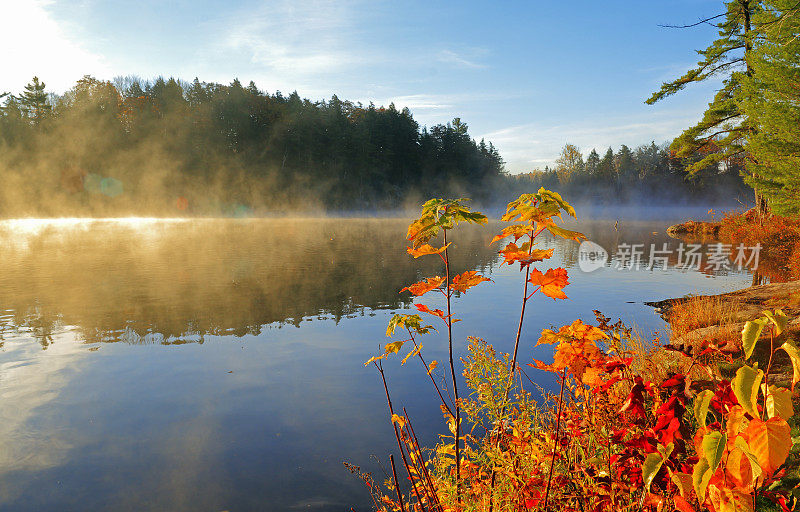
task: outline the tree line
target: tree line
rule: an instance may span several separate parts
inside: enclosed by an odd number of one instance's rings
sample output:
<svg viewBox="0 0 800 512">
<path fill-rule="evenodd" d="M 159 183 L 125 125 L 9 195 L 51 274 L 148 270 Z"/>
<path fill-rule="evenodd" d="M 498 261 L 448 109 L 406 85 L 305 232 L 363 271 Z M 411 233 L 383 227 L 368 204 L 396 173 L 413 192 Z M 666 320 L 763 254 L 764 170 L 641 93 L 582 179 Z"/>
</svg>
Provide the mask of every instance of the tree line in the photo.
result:
<svg viewBox="0 0 800 512">
<path fill-rule="evenodd" d="M 672 142 L 671 148 L 678 158 L 688 159 L 701 152 L 704 157 L 690 162 L 686 169 L 689 176 L 732 159 L 739 160 L 746 181 L 755 191 L 755 203 L 762 216 L 772 211 L 782 214 L 800 214 L 800 77 L 800 3 L 795 0 L 728 0 L 723 2 L 723 12 L 691 24 L 672 28 L 686 29 L 712 23 L 718 28 L 718 37 L 705 49 L 698 51 L 700 59 L 697 65 L 675 80 L 666 83 L 646 101 L 650 104 L 661 101 L 692 83 L 721 78 L 721 84 L 699 122 L 686 130 Z"/>
<path fill-rule="evenodd" d="M 468 192 L 481 198 L 504 173 L 504 162 L 492 144 L 470 138 L 467 124 L 457 118 L 450 123 L 421 128 L 409 110 L 356 103 L 333 98 L 315 103 L 296 94 L 264 93 L 251 82 L 246 88 L 236 79 L 230 85 L 160 78 L 148 82 L 132 76 L 105 81 L 86 76 L 63 95 L 50 94 L 36 76 L 19 95 L 7 94 L 0 110 L 0 173 L 6 185 L 0 213 L 17 213 L 35 204 L 39 214 L 75 211 L 107 212 L 183 210 L 189 213 L 210 214 L 302 209 L 358 209 L 400 206 L 403 201 L 434 194 Z"/>
<path fill-rule="evenodd" d="M 667 143 L 658 145 L 653 142 L 633 149 L 623 143 L 616 152 L 610 147 L 601 155 L 594 147 L 584 159 L 581 149 L 570 143 L 565 144 L 553 167 L 548 166 L 507 178 L 509 188 L 516 190 L 544 187 L 551 190 L 557 190 L 576 201 L 604 204 L 635 203 L 681 204 L 702 201 L 708 201 L 732 203 L 736 198 L 743 198 L 752 193 L 741 178 L 742 166 L 741 159 L 732 158 L 718 164 L 706 166 L 687 179 L 687 168 L 694 162 L 702 160 L 704 153 L 700 150 L 687 159 L 676 156 Z"/>
</svg>

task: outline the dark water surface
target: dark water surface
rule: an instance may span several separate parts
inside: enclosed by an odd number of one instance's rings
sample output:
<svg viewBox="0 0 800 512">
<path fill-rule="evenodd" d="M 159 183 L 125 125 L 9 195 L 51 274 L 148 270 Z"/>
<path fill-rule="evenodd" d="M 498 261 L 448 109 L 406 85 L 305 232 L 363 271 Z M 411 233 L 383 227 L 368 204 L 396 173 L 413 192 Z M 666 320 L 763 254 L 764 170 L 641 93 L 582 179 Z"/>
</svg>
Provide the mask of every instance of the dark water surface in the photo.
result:
<svg viewBox="0 0 800 512">
<path fill-rule="evenodd" d="M 212 220 L 0 221 L 0 510 L 206 510 L 369 510 L 367 491 L 341 464 L 346 460 L 375 472 L 376 481 L 384 478 L 374 456 L 385 462 L 394 442 L 377 373 L 361 364 L 385 341 L 385 325 L 392 314 L 410 308 L 408 297 L 397 290 L 423 276 L 442 272 L 434 258 L 414 260 L 405 254 L 405 219 L 327 219 L 261 220 Z M 537 296 L 530 304 L 520 358 L 548 359 L 551 348 L 530 349 L 542 329 L 593 317 L 594 308 L 648 332 L 663 330 L 665 324 L 642 302 L 693 293 L 728 291 L 751 284 L 748 273 L 666 269 L 615 269 L 613 264 L 587 274 L 577 268 L 577 243 L 548 241 L 557 251 L 548 266 L 567 266 L 570 276 L 566 302 Z M 465 319 L 453 327 L 461 354 L 467 335 L 481 336 L 505 352 L 511 349 L 519 311 L 520 271 L 499 265 L 495 248 L 487 245 L 499 225 L 457 230 L 453 252 L 455 270 L 479 269 L 493 279 L 455 300 L 456 316 Z M 434 443 L 442 418 L 421 367 L 392 360 L 385 366 L 395 402 L 406 406 L 425 442 Z M 663 233 L 672 219 L 640 221 L 626 220 L 614 230 L 614 220 L 581 223 L 578 228 L 609 251 L 622 242 L 678 246 Z M 423 340 L 428 359 L 446 360 L 445 340 L 436 336 Z"/>
</svg>

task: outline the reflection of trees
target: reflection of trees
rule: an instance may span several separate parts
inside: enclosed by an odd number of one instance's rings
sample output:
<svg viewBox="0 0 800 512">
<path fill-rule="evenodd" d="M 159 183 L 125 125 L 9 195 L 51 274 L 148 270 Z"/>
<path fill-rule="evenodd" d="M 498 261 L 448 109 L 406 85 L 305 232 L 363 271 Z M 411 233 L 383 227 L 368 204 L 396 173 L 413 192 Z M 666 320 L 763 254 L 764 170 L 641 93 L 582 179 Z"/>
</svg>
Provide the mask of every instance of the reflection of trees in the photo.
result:
<svg viewBox="0 0 800 512">
<path fill-rule="evenodd" d="M 2 233 L 0 281 L 0 306 L 15 311 L 14 325 L 29 330 L 46 346 L 59 325 L 76 326 L 86 341 L 124 341 L 134 343 L 180 343 L 188 340 L 201 342 L 206 334 L 256 335 L 266 323 L 298 324 L 304 317 L 323 316 L 337 319 L 371 308 L 394 308 L 403 305 L 408 296 L 397 291 L 422 276 L 443 271 L 432 258 L 414 260 L 404 251 L 405 220 L 310 219 L 306 220 L 203 220 L 179 223 L 159 223 L 139 229 L 104 223 L 58 231 L 46 230 L 30 235 Z M 458 229 L 454 259 L 455 268 L 475 268 L 493 265 L 497 249 L 487 246 L 492 229 Z"/>
</svg>

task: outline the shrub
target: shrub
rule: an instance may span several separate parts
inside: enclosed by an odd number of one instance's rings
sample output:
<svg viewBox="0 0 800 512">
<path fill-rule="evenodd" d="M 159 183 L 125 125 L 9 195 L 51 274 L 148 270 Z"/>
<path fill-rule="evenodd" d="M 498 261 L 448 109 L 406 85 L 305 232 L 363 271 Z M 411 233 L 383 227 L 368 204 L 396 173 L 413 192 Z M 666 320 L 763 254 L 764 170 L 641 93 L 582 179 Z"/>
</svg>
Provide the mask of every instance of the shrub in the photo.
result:
<svg viewBox="0 0 800 512">
<path fill-rule="evenodd" d="M 431 375 L 436 365 L 424 359 L 417 337 L 434 332 L 433 326 L 424 324 L 420 315 L 394 315 L 386 332 L 390 336 L 403 329 L 407 336 L 386 345 L 383 353 L 370 359 L 381 375 L 407 485 L 402 485 L 393 456 L 390 460 L 392 473 L 382 493 L 367 479 L 378 509 L 389 511 L 634 511 L 722 511 L 790 510 L 796 500 L 798 438 L 793 441 L 790 422 L 796 426 L 792 398 L 793 387 L 800 379 L 800 349 L 787 333 L 788 320 L 779 309 L 746 324 L 741 336 L 745 354 L 731 380 L 723 379 L 708 363 L 713 346 L 695 357 L 638 341 L 630 329 L 596 312 L 596 326 L 576 321 L 557 330 L 543 330 L 537 344 L 554 345 L 554 362 L 533 361 L 527 366 L 555 375 L 560 386 L 557 395 L 538 388 L 515 360 L 527 302 L 538 291 L 552 298 L 566 298 L 563 289 L 568 283 L 565 269 L 532 270 L 531 263 L 549 258 L 553 251 L 534 249 L 536 238 L 543 230 L 578 241 L 582 235 L 556 226 L 554 220 L 560 212 L 575 213 L 558 195 L 543 189 L 509 204 L 504 221 L 516 221 L 495 238 L 515 237 L 500 251 L 505 263 L 518 264 L 526 272 L 514 354 L 499 354 L 485 341 L 471 338 L 462 371 L 471 393 L 466 398 L 455 394 L 455 368 L 451 355 L 450 362 L 454 400 L 448 400 Z M 463 292 L 487 280 L 471 270 L 450 278 L 447 233 L 459 220 L 480 222 L 483 217 L 465 208 L 462 201 L 426 203 L 422 216 L 409 227 L 410 255 L 439 255 L 445 264 L 447 276 L 429 278 L 406 288 L 416 296 L 438 291 L 447 298 L 447 312 L 417 304 L 417 309 L 445 326 L 452 355 L 452 291 Z M 417 357 L 426 370 L 437 393 L 449 432 L 431 452 L 420 446 L 409 415 L 394 409 L 384 375 L 383 362 L 407 343 L 413 345 L 402 362 Z M 779 349 L 788 354 L 794 369 L 791 392 L 770 382 L 773 356 Z M 759 338 L 770 342 L 769 360 L 764 371 L 748 361 Z M 440 229 L 445 234 L 442 247 L 428 245 Z M 541 399 L 534 400 L 531 387 L 538 390 Z"/>
</svg>

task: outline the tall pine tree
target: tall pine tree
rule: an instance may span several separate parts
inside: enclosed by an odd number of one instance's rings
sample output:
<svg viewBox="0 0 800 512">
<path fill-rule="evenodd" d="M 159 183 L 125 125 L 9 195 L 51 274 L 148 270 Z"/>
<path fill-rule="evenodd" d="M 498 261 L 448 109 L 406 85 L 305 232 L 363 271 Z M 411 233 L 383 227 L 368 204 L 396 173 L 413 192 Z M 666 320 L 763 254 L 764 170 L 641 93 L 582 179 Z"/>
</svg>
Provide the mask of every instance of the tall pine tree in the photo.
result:
<svg viewBox="0 0 800 512">
<path fill-rule="evenodd" d="M 745 146 L 751 160 L 750 167 L 755 173 L 748 181 L 767 196 L 773 211 L 783 214 L 800 214 L 800 4 L 795 0 L 767 0 L 762 11 L 755 18 L 762 35 L 756 42 L 749 58 L 752 74 L 743 81 L 746 99 L 743 104 L 743 111 L 755 130 Z"/>
<path fill-rule="evenodd" d="M 689 163 L 685 170 L 691 175 L 710 167 L 719 166 L 721 162 L 745 155 L 745 142 L 754 129 L 742 109 L 743 96 L 742 82 L 753 75 L 753 70 L 748 64 L 748 57 L 753 48 L 754 32 L 753 18 L 761 9 L 762 0 L 727 0 L 725 4 L 726 12 L 703 21 L 707 22 L 713 19 L 721 19 L 717 24 L 719 36 L 707 49 L 698 51 L 701 59 L 696 66 L 674 81 L 666 83 L 645 102 L 651 105 L 681 90 L 687 85 L 720 76 L 725 77 L 721 88 L 715 95 L 698 123 L 684 131 L 673 143 L 671 148 L 677 156 L 688 160 L 699 153 L 703 153 L 704 157 Z M 756 187 L 755 192 L 756 206 L 761 214 L 767 213 L 767 203 Z M 752 175 L 753 171 L 747 168 L 747 173 Z M 751 183 L 756 183 L 757 179 L 751 179 Z"/>
<path fill-rule="evenodd" d="M 48 96 L 45 90 L 45 83 L 39 81 L 38 77 L 34 76 L 31 83 L 26 85 L 19 99 L 23 112 L 38 125 L 51 110 L 51 106 L 48 101 Z"/>
</svg>

